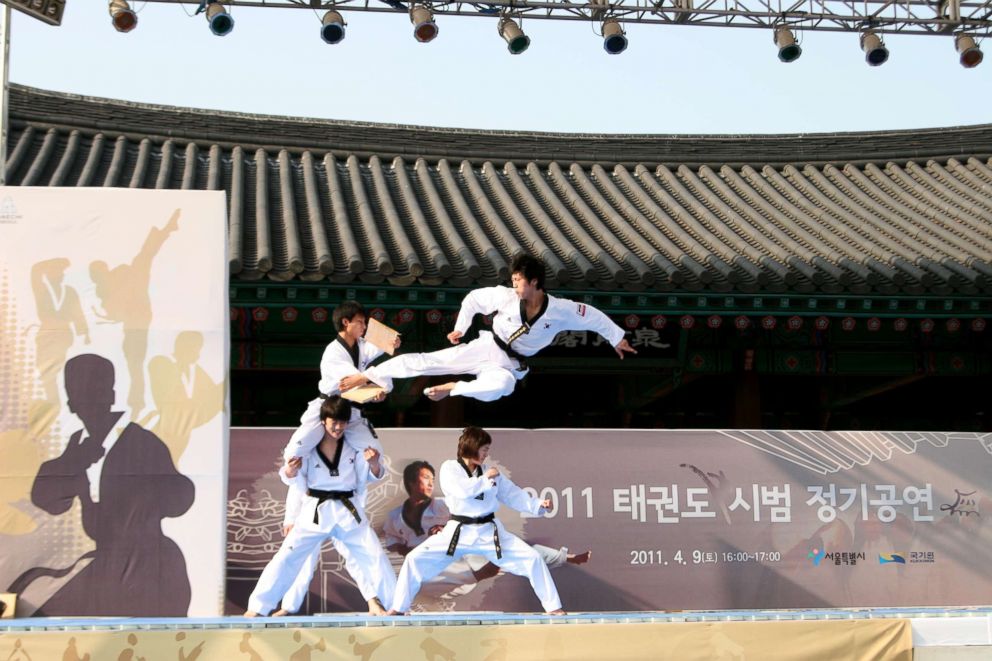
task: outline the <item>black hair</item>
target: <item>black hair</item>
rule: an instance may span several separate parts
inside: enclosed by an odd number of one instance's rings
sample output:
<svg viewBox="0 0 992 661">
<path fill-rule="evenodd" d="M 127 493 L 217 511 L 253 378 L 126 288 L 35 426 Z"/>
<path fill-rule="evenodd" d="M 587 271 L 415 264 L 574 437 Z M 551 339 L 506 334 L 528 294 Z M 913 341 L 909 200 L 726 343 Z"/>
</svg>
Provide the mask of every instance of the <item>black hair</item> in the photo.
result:
<svg viewBox="0 0 992 661">
<path fill-rule="evenodd" d="M 492 444 L 492 439 L 490 434 L 480 427 L 474 426 L 469 426 L 464 428 L 458 442 L 457 457 L 467 459 L 477 459 L 479 451 L 483 446 Z"/>
<path fill-rule="evenodd" d="M 352 321 L 355 316 L 360 314 L 367 319 L 367 315 L 364 308 L 359 302 L 352 300 L 345 300 L 333 312 L 332 317 L 332 321 L 335 328 L 339 332 L 344 330 L 344 320 Z"/>
<path fill-rule="evenodd" d="M 403 477 L 403 481 L 404 487 L 408 495 L 412 494 L 413 485 L 417 482 L 421 470 L 426 469 L 430 471 L 432 475 L 436 474 L 434 468 L 429 462 L 423 460 L 419 460 L 410 463 L 404 468 Z"/>
<path fill-rule="evenodd" d="M 350 402 L 337 395 L 333 395 L 326 398 L 322 403 L 320 409 L 320 419 L 323 423 L 326 419 L 331 419 L 341 421 L 349 421 L 351 418 L 352 408 Z"/>
<path fill-rule="evenodd" d="M 545 285 L 546 267 L 542 260 L 525 253 L 522 253 L 515 256 L 512 260 L 510 266 L 511 275 L 517 273 L 522 274 L 526 281 L 537 280 L 536 284 L 537 288 L 543 290 Z"/>
</svg>

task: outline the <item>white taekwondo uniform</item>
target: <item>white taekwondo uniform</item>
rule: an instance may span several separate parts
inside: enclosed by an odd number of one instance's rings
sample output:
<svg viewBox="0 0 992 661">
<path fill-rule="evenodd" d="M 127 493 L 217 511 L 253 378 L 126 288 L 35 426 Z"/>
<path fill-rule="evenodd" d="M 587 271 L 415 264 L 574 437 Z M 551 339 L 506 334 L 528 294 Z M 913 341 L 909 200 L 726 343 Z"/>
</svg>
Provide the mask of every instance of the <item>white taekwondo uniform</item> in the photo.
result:
<svg viewBox="0 0 992 661">
<path fill-rule="evenodd" d="M 435 526 L 444 526 L 450 519 L 450 513 L 443 499 L 437 498 L 432 500 L 422 512 L 419 523 L 404 516 L 403 505 L 390 511 L 387 516 L 383 528 L 385 539 L 384 544 L 387 549 L 396 544 L 401 544 L 412 549 L 424 542 L 430 535 L 430 530 Z M 484 556 L 469 553 L 458 560 L 452 561 L 442 572 L 422 585 L 418 596 L 436 599 L 441 598 L 451 598 L 470 592 L 477 580 L 475 573 L 489 563 Z M 567 562 L 568 552 L 567 547 L 553 548 L 534 543 L 533 548 L 538 552 L 545 563 L 551 569 L 562 566 Z M 462 586 L 470 589 L 459 590 Z"/>
<path fill-rule="evenodd" d="M 347 553 L 346 565 L 367 600 L 377 596 L 384 605 L 391 600 L 395 584 L 395 575 L 379 541 L 371 527 L 362 505 L 355 497 L 340 499 L 324 499 L 315 494 L 304 497 L 294 528 L 263 572 L 248 602 L 248 609 L 261 614 L 268 614 L 286 593 L 311 555 L 328 538 L 336 540 Z M 283 481 L 310 495 L 316 490 L 323 492 L 358 492 L 367 482 L 382 479 L 373 474 L 361 450 L 348 443 L 346 433 L 338 442 L 335 457 L 325 457 L 315 445 L 303 457 L 303 462 L 295 478 L 287 478 L 284 468 L 279 471 Z M 353 567 L 361 567 L 362 576 L 356 576 Z M 380 464 L 384 476 L 385 467 Z"/>
<path fill-rule="evenodd" d="M 318 390 L 322 395 L 310 401 L 300 420 L 300 425 L 292 436 L 284 454 L 286 459 L 295 456 L 300 456 L 316 445 L 323 438 L 324 428 L 319 416 L 321 404 L 326 396 L 340 394 L 339 383 L 343 377 L 359 373 L 384 352 L 360 337 L 354 348 L 349 349 L 339 334 L 324 350 L 320 364 L 321 377 L 318 384 Z M 345 433 L 349 443 L 361 450 L 372 446 L 382 454 L 383 449 L 370 422 L 366 419 L 359 405 L 352 403 L 352 415 Z M 313 574 L 319 562 L 320 550 L 318 546 L 304 564 L 299 575 L 283 599 L 281 607 L 291 613 L 298 611 L 309 588 Z M 284 525 L 294 522 L 305 492 L 294 491 L 292 486 L 287 496 Z M 360 586 L 368 586 L 368 578 L 362 575 L 363 569 L 351 562 L 347 550 L 335 543 L 335 548 L 345 560 L 349 572 Z M 364 484 L 356 495 L 356 501 L 364 510 L 367 500 L 367 491 Z"/>
<path fill-rule="evenodd" d="M 364 371 L 365 377 L 388 390 L 392 390 L 392 379 L 424 375 L 474 374 L 477 379 L 470 381 L 460 381 L 449 393 L 453 396 L 461 395 L 485 401 L 493 401 L 511 393 L 517 381 L 526 375 L 527 369 L 523 359 L 534 355 L 552 343 L 556 335 L 562 331 L 591 330 L 602 336 L 615 348 L 623 339 L 625 332 L 603 313 L 590 305 L 546 294 L 544 305 L 535 317 L 526 321 L 523 303 L 511 287 L 496 286 L 473 290 L 464 298 L 454 329 L 464 334 L 469 328 L 475 315 L 495 313 L 491 332 L 483 331 L 471 342 L 432 352 L 403 354 Z"/>
<path fill-rule="evenodd" d="M 486 466 L 479 467 L 473 474 L 461 460 L 447 460 L 440 467 L 439 481 L 452 517 L 441 532 L 428 538 L 407 555 L 398 578 L 391 609 L 400 612 L 407 612 L 421 585 L 441 572 L 454 560 L 470 554 L 480 555 L 508 572 L 527 577 L 546 612 L 561 608 L 559 596 L 547 566 L 537 551 L 521 539 L 507 530 L 494 515 L 501 503 L 519 511 L 537 515 L 542 512 L 540 499 L 531 497 L 503 474 L 492 480 L 485 476 Z M 457 518 L 486 519 L 485 523 L 461 522 Z"/>
<path fill-rule="evenodd" d="M 321 405 L 325 397 L 340 394 L 339 384 L 342 378 L 362 372 L 384 352 L 359 337 L 355 348 L 349 349 L 339 334 L 324 349 L 320 364 L 321 377 L 318 384 L 319 396 L 309 402 L 306 410 L 300 418 L 300 425 L 292 436 L 285 452 L 285 460 L 295 456 L 302 456 L 318 444 L 323 437 L 324 429 L 319 417 Z M 352 415 L 346 431 L 346 436 L 351 444 L 362 449 L 372 447 L 382 453 L 382 447 L 371 424 L 365 417 L 360 407 L 352 402 Z M 364 492 L 360 497 L 364 506 Z"/>
</svg>

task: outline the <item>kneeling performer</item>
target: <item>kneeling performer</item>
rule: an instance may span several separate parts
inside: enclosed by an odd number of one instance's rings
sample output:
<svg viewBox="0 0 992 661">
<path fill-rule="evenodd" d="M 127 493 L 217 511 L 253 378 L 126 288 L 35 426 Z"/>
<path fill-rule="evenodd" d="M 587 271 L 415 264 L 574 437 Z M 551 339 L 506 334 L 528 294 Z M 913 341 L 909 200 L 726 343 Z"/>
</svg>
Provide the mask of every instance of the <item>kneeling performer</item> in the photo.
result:
<svg viewBox="0 0 992 661">
<path fill-rule="evenodd" d="M 367 482 L 381 479 L 385 474 L 378 451 L 371 447 L 359 449 L 345 441 L 345 429 L 351 417 L 351 407 L 348 401 L 335 395 L 327 398 L 321 405 L 320 416 L 325 432 L 318 445 L 303 456 L 292 456 L 279 473 L 285 483 L 296 486 L 307 495 L 295 524 L 279 550 L 266 567 L 249 599 L 246 615 L 251 617 L 271 612 L 286 593 L 311 553 L 329 538 L 346 548 L 350 559 L 362 568 L 367 580 L 355 577 L 373 614 L 382 612 L 381 604 L 391 601 L 395 584 L 395 574 L 378 538 L 373 531 L 356 492 L 361 492 Z"/>
<path fill-rule="evenodd" d="M 523 540 L 508 531 L 494 515 L 500 503 L 522 512 L 538 515 L 550 507 L 550 501 L 532 498 L 494 467 L 484 467 L 492 442 L 490 434 L 479 427 L 466 427 L 458 441 L 457 459 L 445 461 L 440 468 L 440 482 L 451 516 L 441 532 L 431 536 L 407 554 L 400 572 L 390 614 L 406 613 L 422 584 L 442 572 L 451 562 L 468 554 L 480 555 L 506 571 L 527 578 L 546 612 L 556 615 L 564 614 L 556 587 L 548 569 L 540 554 Z"/>
</svg>

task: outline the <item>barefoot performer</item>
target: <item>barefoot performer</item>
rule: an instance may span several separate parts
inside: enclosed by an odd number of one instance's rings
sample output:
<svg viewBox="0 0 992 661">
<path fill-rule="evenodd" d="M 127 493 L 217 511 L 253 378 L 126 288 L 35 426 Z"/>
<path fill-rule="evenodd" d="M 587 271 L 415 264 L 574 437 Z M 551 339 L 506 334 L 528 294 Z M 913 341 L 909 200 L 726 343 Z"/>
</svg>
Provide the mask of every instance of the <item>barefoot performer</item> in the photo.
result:
<svg viewBox="0 0 992 661">
<path fill-rule="evenodd" d="M 440 483 L 452 516 L 441 531 L 429 537 L 407 554 L 398 579 L 390 614 L 406 613 L 423 583 L 438 575 L 454 561 L 470 554 L 480 555 L 503 570 L 527 578 L 546 612 L 556 615 L 564 614 L 556 587 L 547 566 L 538 551 L 507 530 L 494 514 L 501 503 L 522 512 L 538 515 L 551 507 L 550 501 L 531 497 L 496 468 L 485 466 L 492 441 L 490 434 L 479 427 L 466 427 L 458 441 L 457 459 L 445 461 L 440 470 Z"/>
<path fill-rule="evenodd" d="M 330 538 L 347 548 L 352 558 L 367 576 L 367 580 L 355 577 L 372 613 L 381 612 L 381 605 L 391 599 L 395 583 L 395 576 L 380 542 L 370 526 L 362 504 L 356 497 L 368 481 L 380 480 L 385 474 L 378 451 L 371 447 L 359 449 L 346 442 L 345 432 L 352 414 L 350 403 L 336 395 L 327 398 L 321 405 L 320 416 L 325 432 L 319 443 L 303 456 L 292 456 L 279 473 L 286 484 L 294 484 L 308 495 L 295 524 L 279 550 L 266 567 L 249 599 L 246 616 L 251 617 L 271 612 L 290 587 L 314 549 Z"/>
<path fill-rule="evenodd" d="M 477 379 L 470 381 L 452 381 L 426 389 L 425 394 L 435 401 L 451 395 L 471 397 L 483 401 L 492 401 L 511 394 L 517 382 L 528 373 L 527 359 L 551 344 L 559 332 L 571 330 L 592 330 L 606 338 L 622 360 L 625 353 L 637 353 L 624 337 L 624 331 L 603 313 L 590 305 L 552 296 L 544 291 L 545 265 L 537 258 L 524 254 L 514 258 L 511 264 L 511 287 L 497 286 L 473 290 L 464 299 L 453 331 L 448 334 L 448 340 L 456 346 L 428 353 L 414 353 L 397 356 L 361 373 L 344 377 L 340 382 L 341 392 L 373 381 L 387 390 L 392 390 L 392 379 L 426 375 L 474 374 Z M 473 341 L 460 345 L 461 338 L 469 328 L 475 314 L 494 314 L 492 332 L 484 331 Z"/>
</svg>

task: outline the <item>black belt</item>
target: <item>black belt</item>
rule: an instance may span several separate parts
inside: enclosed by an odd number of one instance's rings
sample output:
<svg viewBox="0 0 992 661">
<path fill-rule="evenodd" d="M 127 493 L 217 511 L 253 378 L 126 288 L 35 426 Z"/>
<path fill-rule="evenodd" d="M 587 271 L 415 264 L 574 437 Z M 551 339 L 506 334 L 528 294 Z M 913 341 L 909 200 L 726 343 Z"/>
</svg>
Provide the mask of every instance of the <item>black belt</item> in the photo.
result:
<svg viewBox="0 0 992 661">
<path fill-rule="evenodd" d="M 498 347 L 509 357 L 518 361 L 519 365 L 516 371 L 525 371 L 528 369 L 527 364 L 527 358 L 512 348 L 508 343 L 504 341 L 497 335 L 493 333 L 493 338 Z"/>
<path fill-rule="evenodd" d="M 307 488 L 307 495 L 318 499 L 315 508 L 315 512 L 313 521 L 314 525 L 319 523 L 319 506 L 324 502 L 328 500 L 333 500 L 340 501 L 354 517 L 358 523 L 361 523 L 361 518 L 350 498 L 354 497 L 354 491 L 327 491 Z"/>
<path fill-rule="evenodd" d="M 485 516 L 476 518 L 458 515 L 451 515 L 450 519 L 458 522 L 458 526 L 454 530 L 446 555 L 453 556 L 458 543 L 462 526 L 466 524 L 473 525 L 479 525 L 487 523 L 494 523 L 494 543 L 497 559 L 501 559 L 501 548 L 498 533 L 498 528 L 495 524 L 495 513 L 491 513 Z"/>
</svg>

